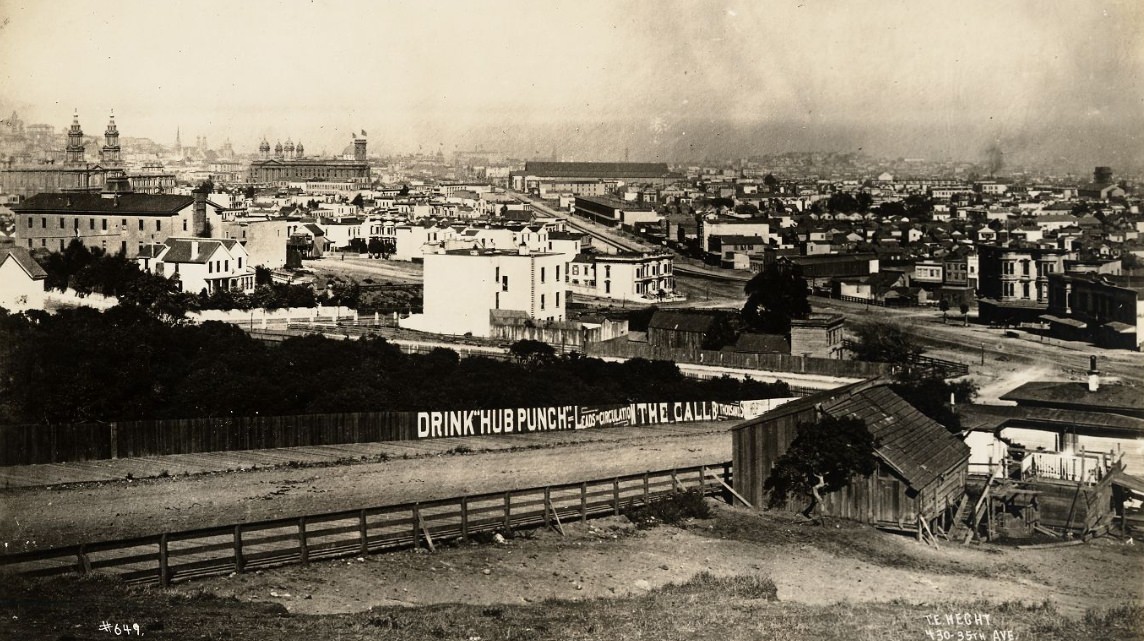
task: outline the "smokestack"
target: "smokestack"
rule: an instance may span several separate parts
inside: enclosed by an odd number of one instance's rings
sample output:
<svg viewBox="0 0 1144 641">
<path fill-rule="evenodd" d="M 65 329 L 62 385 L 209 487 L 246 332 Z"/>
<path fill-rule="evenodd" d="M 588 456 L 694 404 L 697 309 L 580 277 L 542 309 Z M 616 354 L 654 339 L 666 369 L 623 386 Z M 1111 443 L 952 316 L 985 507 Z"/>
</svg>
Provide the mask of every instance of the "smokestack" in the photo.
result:
<svg viewBox="0 0 1144 641">
<path fill-rule="evenodd" d="M 1090 358 L 1090 368 L 1088 372 L 1088 391 L 1093 393 L 1098 391 L 1100 387 L 1100 372 L 1097 367 L 1097 356 L 1093 355 Z"/>
</svg>

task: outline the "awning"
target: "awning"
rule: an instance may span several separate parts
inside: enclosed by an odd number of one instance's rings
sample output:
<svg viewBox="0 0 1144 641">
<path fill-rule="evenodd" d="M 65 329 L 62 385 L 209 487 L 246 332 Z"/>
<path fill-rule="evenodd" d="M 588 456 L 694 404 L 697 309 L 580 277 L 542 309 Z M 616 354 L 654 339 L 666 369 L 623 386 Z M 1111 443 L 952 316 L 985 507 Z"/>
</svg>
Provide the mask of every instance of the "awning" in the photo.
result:
<svg viewBox="0 0 1144 641">
<path fill-rule="evenodd" d="M 1063 325 L 1075 328 L 1082 329 L 1088 327 L 1086 322 L 1069 318 L 1064 318 L 1048 315 L 1042 315 L 1037 318 L 1047 321 L 1052 324 Z"/>
<path fill-rule="evenodd" d="M 1144 480 L 1139 477 L 1124 473 L 1122 469 L 1112 473 L 1111 483 L 1121 487 L 1138 496 L 1144 497 Z"/>
<path fill-rule="evenodd" d="M 1103 327 L 1118 333 L 1135 333 L 1137 328 L 1136 327 L 1122 322 L 1113 321 L 1103 325 Z"/>
</svg>

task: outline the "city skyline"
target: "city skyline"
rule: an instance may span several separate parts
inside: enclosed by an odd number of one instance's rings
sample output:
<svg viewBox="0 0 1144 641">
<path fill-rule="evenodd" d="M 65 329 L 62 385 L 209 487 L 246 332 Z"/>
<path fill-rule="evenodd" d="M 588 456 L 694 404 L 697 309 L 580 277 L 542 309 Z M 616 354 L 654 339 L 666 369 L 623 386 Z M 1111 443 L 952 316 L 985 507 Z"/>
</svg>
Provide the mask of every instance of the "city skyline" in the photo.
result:
<svg viewBox="0 0 1144 641">
<path fill-rule="evenodd" d="M 24 6 L 2 3 L 3 110 L 64 129 L 77 108 L 87 133 L 98 133 L 113 108 L 124 137 L 146 137 L 169 146 L 180 129 L 185 144 L 204 134 L 214 146 L 229 138 L 238 153 L 255 153 L 260 139 L 303 141 L 310 153 L 341 154 L 352 134 L 367 129 L 375 154 L 466 150 L 481 147 L 533 158 L 557 153 L 586 160 L 631 159 L 668 161 L 800 151 L 864 152 L 886 157 L 917 156 L 938 160 L 980 160 L 994 147 L 1015 163 L 1058 160 L 1076 168 L 1106 163 L 1129 171 L 1144 166 L 1140 132 L 1144 121 L 1144 14 L 1128 2 L 1035 8 L 1021 3 L 864 3 L 841 10 L 816 2 L 772 4 L 507 3 L 366 4 L 357 2 L 197 4 L 191 10 L 129 1 L 112 5 L 70 3 Z"/>
</svg>

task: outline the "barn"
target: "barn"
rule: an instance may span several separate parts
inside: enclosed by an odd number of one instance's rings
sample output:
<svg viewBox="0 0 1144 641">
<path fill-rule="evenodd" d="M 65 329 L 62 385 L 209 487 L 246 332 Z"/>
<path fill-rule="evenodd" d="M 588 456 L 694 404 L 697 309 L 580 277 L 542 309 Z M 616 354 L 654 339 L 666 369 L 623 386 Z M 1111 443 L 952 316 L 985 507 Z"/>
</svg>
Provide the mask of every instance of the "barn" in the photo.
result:
<svg viewBox="0 0 1144 641">
<path fill-rule="evenodd" d="M 784 454 L 796 435 L 798 424 L 816 422 L 821 417 L 860 418 L 876 440 L 877 469 L 871 476 L 854 480 L 850 486 L 824 496 L 823 509 L 828 515 L 860 521 L 882 528 L 914 532 L 920 530 L 922 518 L 929 527 L 946 526 L 965 494 L 970 448 L 942 425 L 925 416 L 894 393 L 885 380 L 875 379 L 816 394 L 783 405 L 733 428 L 733 464 L 735 489 L 754 506 L 765 506 L 767 501 L 764 484 L 777 460 Z M 793 510 L 803 510 L 804 504 L 787 506 Z"/>
<path fill-rule="evenodd" d="M 717 315 L 710 313 L 670 310 L 658 310 L 653 315 L 648 324 L 648 343 L 659 347 L 701 349 L 708 333 L 716 322 Z"/>
</svg>

